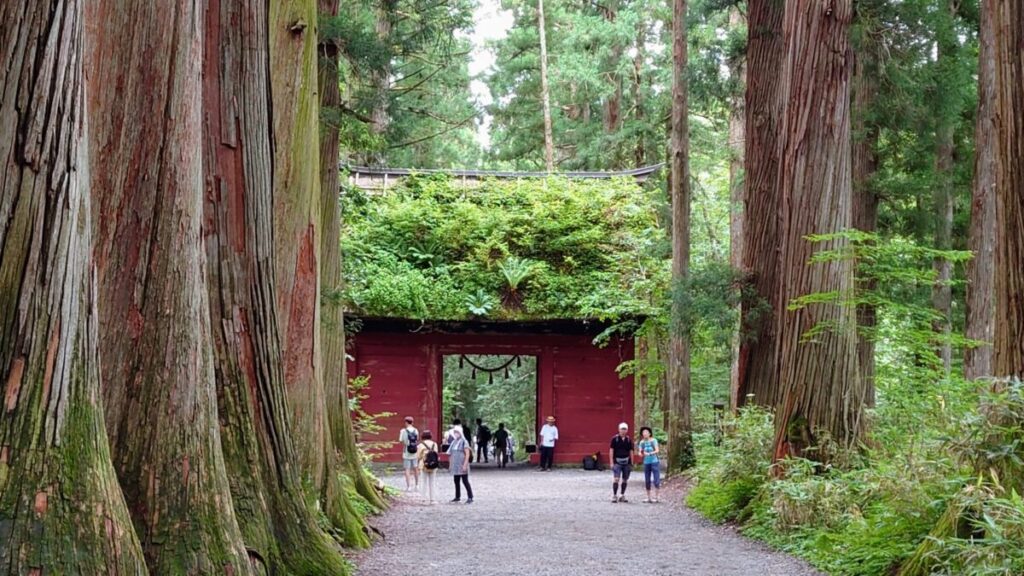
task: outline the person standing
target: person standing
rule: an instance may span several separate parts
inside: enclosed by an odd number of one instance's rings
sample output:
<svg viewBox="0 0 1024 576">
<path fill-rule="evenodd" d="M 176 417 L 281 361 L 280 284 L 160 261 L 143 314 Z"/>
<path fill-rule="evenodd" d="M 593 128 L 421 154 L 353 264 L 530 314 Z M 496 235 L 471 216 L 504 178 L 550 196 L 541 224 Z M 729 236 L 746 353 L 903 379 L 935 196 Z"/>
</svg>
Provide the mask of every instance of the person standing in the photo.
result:
<svg viewBox="0 0 1024 576">
<path fill-rule="evenodd" d="M 496 462 L 500 468 L 505 468 L 508 460 L 509 434 L 504 423 L 499 423 L 498 429 L 493 434 L 494 440 L 493 440 L 495 451 Z"/>
<path fill-rule="evenodd" d="M 659 445 L 657 439 L 653 438 L 652 431 L 650 427 L 645 426 L 640 429 L 642 438 L 638 443 L 638 453 L 643 459 L 643 463 L 645 486 L 647 498 L 643 501 L 646 503 L 657 503 L 659 499 L 660 485 L 660 476 Z M 652 483 L 654 488 L 654 499 L 651 498 L 651 493 Z"/>
<path fill-rule="evenodd" d="M 618 433 L 610 440 L 609 459 L 612 463 L 613 469 L 613 493 L 612 502 L 628 502 L 625 494 L 632 467 L 632 456 L 634 448 L 632 440 L 628 435 L 628 425 L 624 422 L 619 424 Z"/>
<path fill-rule="evenodd" d="M 400 433 L 399 441 L 402 447 L 402 459 L 406 485 L 406 493 L 419 488 L 418 448 L 419 432 L 413 425 L 413 416 L 408 416 L 404 418 L 405 426 Z"/>
<path fill-rule="evenodd" d="M 476 448 L 477 452 L 476 461 L 479 463 L 482 459 L 485 463 L 489 463 L 489 448 L 492 437 L 492 433 L 488 426 L 484 425 L 481 418 L 476 418 L 476 429 L 477 439 Z"/>
<path fill-rule="evenodd" d="M 463 434 L 461 427 L 454 427 L 451 432 L 452 440 L 448 448 L 450 470 L 453 475 L 455 487 L 455 498 L 451 502 L 461 502 L 461 487 L 460 482 L 465 486 L 467 495 L 466 504 L 471 504 L 473 500 L 473 494 L 469 479 L 469 472 L 472 449 Z"/>
<path fill-rule="evenodd" d="M 419 445 L 417 455 L 418 467 L 423 478 L 423 496 L 431 506 L 436 503 L 435 492 L 435 478 L 436 472 L 439 467 L 438 445 L 432 439 L 432 433 L 429 429 L 422 432 L 422 441 Z"/>
<path fill-rule="evenodd" d="M 548 416 L 545 424 L 541 429 L 540 434 L 541 440 L 540 471 L 550 471 L 553 464 L 553 456 L 556 443 L 558 439 L 558 429 L 555 423 L 555 418 L 552 416 Z"/>
</svg>

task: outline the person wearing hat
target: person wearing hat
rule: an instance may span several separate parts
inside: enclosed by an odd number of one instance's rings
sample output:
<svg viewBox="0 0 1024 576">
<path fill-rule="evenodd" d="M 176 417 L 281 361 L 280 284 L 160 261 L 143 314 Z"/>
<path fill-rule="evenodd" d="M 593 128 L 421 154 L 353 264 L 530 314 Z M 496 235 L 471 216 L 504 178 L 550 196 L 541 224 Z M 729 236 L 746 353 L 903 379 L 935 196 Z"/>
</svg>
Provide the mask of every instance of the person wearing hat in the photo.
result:
<svg viewBox="0 0 1024 576">
<path fill-rule="evenodd" d="M 552 416 L 548 416 L 545 424 L 540 431 L 541 444 L 540 449 L 540 471 L 550 471 L 553 464 L 553 456 L 555 445 L 558 439 L 558 429 L 555 425 L 555 418 Z"/>
<path fill-rule="evenodd" d="M 410 492 L 419 488 L 419 465 L 418 450 L 419 432 L 413 425 L 413 416 L 408 416 L 404 419 L 405 427 L 401 430 L 399 440 L 402 451 L 402 458 L 404 473 L 406 484 L 406 492 Z"/>
<path fill-rule="evenodd" d="M 645 426 L 640 429 L 641 433 L 641 438 L 637 444 L 637 454 L 643 457 L 643 463 L 645 486 L 647 498 L 643 501 L 646 503 L 657 503 L 659 500 L 660 482 L 660 466 L 659 455 L 660 451 L 658 440 L 653 437 L 652 428 Z M 654 498 L 651 497 L 651 490 L 653 484 L 654 490 Z"/>
<path fill-rule="evenodd" d="M 613 491 L 612 502 L 628 502 L 625 495 L 632 468 L 632 456 L 634 449 L 633 441 L 628 435 L 628 424 L 624 422 L 619 424 L 618 433 L 610 440 L 609 459 L 613 466 Z M 621 495 L 620 492 L 620 477 L 621 479 Z"/>
</svg>

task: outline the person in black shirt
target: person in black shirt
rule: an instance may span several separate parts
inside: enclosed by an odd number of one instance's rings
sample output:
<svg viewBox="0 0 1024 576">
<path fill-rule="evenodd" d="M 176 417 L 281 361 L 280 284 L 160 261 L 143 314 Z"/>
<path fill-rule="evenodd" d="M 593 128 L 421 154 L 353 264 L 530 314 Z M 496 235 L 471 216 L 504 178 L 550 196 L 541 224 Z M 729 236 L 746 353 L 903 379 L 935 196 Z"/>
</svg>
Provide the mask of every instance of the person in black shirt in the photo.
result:
<svg viewBox="0 0 1024 576">
<path fill-rule="evenodd" d="M 632 457 L 634 446 L 632 441 L 628 434 L 628 427 L 627 423 L 620 423 L 618 433 L 610 441 L 609 458 L 613 468 L 613 493 L 612 502 L 628 502 L 625 495 L 629 477 L 632 469 Z M 620 476 L 621 478 L 621 495 L 620 492 Z"/>
<path fill-rule="evenodd" d="M 481 418 L 476 418 L 477 432 L 477 454 L 476 461 L 480 462 L 482 457 L 484 462 L 489 463 L 489 447 L 492 437 L 492 433 L 488 426 L 484 425 Z"/>
<path fill-rule="evenodd" d="M 500 468 L 505 468 L 508 460 L 508 447 L 509 434 L 504 423 L 499 423 L 499 426 L 493 435 L 495 450 L 496 461 Z"/>
</svg>

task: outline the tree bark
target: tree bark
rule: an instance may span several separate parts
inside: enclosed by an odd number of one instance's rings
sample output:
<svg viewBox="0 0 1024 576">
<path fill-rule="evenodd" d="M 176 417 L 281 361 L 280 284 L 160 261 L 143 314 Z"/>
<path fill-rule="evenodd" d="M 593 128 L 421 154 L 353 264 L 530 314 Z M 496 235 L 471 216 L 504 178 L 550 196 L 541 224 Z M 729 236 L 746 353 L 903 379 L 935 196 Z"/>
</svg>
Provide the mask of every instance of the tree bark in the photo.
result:
<svg viewBox="0 0 1024 576">
<path fill-rule="evenodd" d="M 391 64 L 389 60 L 384 66 L 371 72 L 371 82 L 374 88 L 374 101 L 371 113 L 371 131 L 375 134 L 381 135 L 386 134 L 390 126 L 390 117 L 389 110 L 390 100 Z M 397 6 L 397 0 L 380 0 L 375 27 L 377 39 L 382 45 L 390 48 L 390 39 L 392 34 L 394 14 Z M 382 163 L 384 158 L 377 159 Z"/>
<path fill-rule="evenodd" d="M 954 213 L 953 183 L 954 155 L 954 134 L 957 118 L 961 112 L 954 99 L 947 98 L 937 113 L 935 170 L 937 182 L 933 190 L 935 233 L 933 246 L 940 250 L 950 250 L 952 246 L 952 233 Z M 934 329 L 940 341 L 938 348 L 946 378 L 950 376 L 952 364 L 952 345 L 950 340 L 952 327 L 952 264 L 948 259 L 936 258 L 934 264 L 936 279 L 932 292 L 933 307 L 941 314 L 941 320 L 935 322 Z M 948 76 L 944 71 L 954 65 L 956 52 L 959 48 L 953 22 L 956 16 L 956 0 L 950 0 L 937 30 L 937 77 L 936 92 L 941 92 L 941 84 Z"/>
<path fill-rule="evenodd" d="M 317 494 L 327 474 L 326 450 L 327 432 L 325 391 L 322 373 L 320 329 L 320 226 L 321 218 L 319 162 L 319 110 L 316 47 L 316 0 L 289 0 L 270 4 L 270 72 L 272 101 L 293 104 L 274 108 L 274 130 L 274 229 L 277 308 L 282 339 L 286 393 L 294 436 L 303 440 L 295 444 L 303 486 Z"/>
<path fill-rule="evenodd" d="M 201 4 L 188 1 L 154 4 L 99 0 L 90 13 L 88 86 L 93 188 L 97 199 L 95 248 L 99 290 L 101 375 L 113 461 L 151 572 L 158 574 L 202 573 L 215 570 L 248 575 L 250 568 L 235 515 L 224 464 L 218 427 L 204 255 L 200 235 L 202 211 L 202 160 L 201 67 L 203 56 Z"/>
<path fill-rule="evenodd" d="M 9 2 L 0 6 L 0 156 L 5 160 L 0 172 L 0 374 L 4 387 L 4 407 L 0 427 L 0 563 L 9 574 L 146 574 L 146 564 L 111 462 L 98 384 L 97 304 L 92 253 L 91 199 L 83 69 L 84 45 L 84 2 L 74 0 L 66 2 Z"/>
<path fill-rule="evenodd" d="M 635 46 L 634 67 L 633 74 L 634 118 L 638 126 L 643 126 L 645 117 L 644 82 L 646 61 L 646 21 L 641 17 L 637 25 L 637 32 Z M 634 149 L 634 158 L 635 168 L 646 166 L 646 158 L 645 131 L 641 128 L 637 133 Z"/>
<path fill-rule="evenodd" d="M 348 404 L 343 308 L 341 304 L 342 274 L 340 245 L 341 227 L 339 165 L 340 134 L 336 125 L 322 123 L 320 136 L 321 228 L 321 272 L 323 317 L 321 332 L 323 347 L 322 355 L 327 417 L 331 433 L 328 439 L 328 457 L 336 460 L 334 478 L 327 477 L 322 495 L 326 513 L 350 545 L 368 545 L 363 522 L 352 508 L 341 482 L 343 472 L 351 481 L 356 492 L 376 507 L 383 508 L 385 503 L 364 471 L 360 454 L 356 444 Z M 318 60 L 320 101 L 322 110 L 341 107 L 341 95 L 339 83 L 339 54 L 337 44 L 322 41 Z M 340 0 L 320 0 L 318 8 L 322 16 L 337 17 Z"/>
<path fill-rule="evenodd" d="M 554 171 L 554 147 L 552 129 L 552 125 L 547 68 L 547 53 L 545 19 L 543 0 L 538 0 L 538 27 L 540 47 L 540 59 L 541 93 L 544 127 L 544 137 L 546 169 L 549 173 Z"/>
<path fill-rule="evenodd" d="M 753 297 L 743 299 L 741 306 L 741 329 L 736 382 L 732 402 L 734 408 L 749 402 L 773 408 L 780 402 L 781 396 L 775 359 L 775 346 L 778 319 L 775 315 L 778 293 L 780 235 L 778 225 L 781 194 L 778 189 L 779 157 L 778 143 L 782 114 L 780 92 L 784 45 L 782 28 L 784 3 L 774 0 L 749 0 L 748 8 L 747 78 L 745 112 L 746 125 L 744 190 L 745 196 L 744 214 L 753 215 L 744 221 L 743 271 L 747 275 Z"/>
<path fill-rule="evenodd" d="M 982 343 L 977 347 L 968 347 L 965 352 L 965 377 L 970 380 L 992 376 L 992 346 L 995 316 L 994 271 L 996 226 L 995 217 L 995 188 L 997 173 L 997 136 L 994 112 L 996 94 L 995 85 L 995 63 L 993 49 L 992 12 L 983 9 L 980 16 L 978 104 L 975 135 L 976 154 L 968 245 L 974 256 L 967 264 L 966 338 Z"/>
<path fill-rule="evenodd" d="M 672 23 L 673 51 L 673 79 L 671 121 L 671 152 L 672 254 L 672 277 L 674 292 L 683 289 L 689 274 L 690 208 L 690 179 L 688 161 L 688 137 L 686 0 L 674 0 Z M 693 465 L 694 459 L 692 440 L 689 327 L 683 318 L 682 299 L 676 293 L 673 297 L 667 375 L 669 410 L 667 435 L 668 439 L 668 467 L 670 471 L 681 471 Z"/>
<path fill-rule="evenodd" d="M 866 232 L 875 232 L 877 228 L 878 212 L 878 197 L 874 187 L 874 178 L 878 170 L 879 162 L 877 151 L 879 135 L 879 128 L 872 118 L 872 112 L 878 96 L 878 66 L 872 46 L 865 39 L 855 55 L 855 65 L 852 86 L 853 94 L 852 111 L 853 133 L 852 165 L 853 169 L 853 228 Z M 857 309 L 859 371 L 866 388 L 866 401 L 868 405 L 874 405 L 875 349 L 873 331 L 876 324 L 876 308 L 870 304 L 858 304 Z M 860 291 L 870 291 L 875 289 L 874 281 L 869 280 L 856 288 Z M 862 37 L 873 36 L 871 32 L 865 31 Z"/>
<path fill-rule="evenodd" d="M 636 357 L 638 364 L 638 369 L 636 372 L 636 380 L 637 400 L 635 410 L 635 422 L 639 425 L 650 425 L 650 387 L 649 383 L 650 379 L 648 374 L 647 367 L 650 362 L 650 354 L 649 339 L 647 335 L 641 335 L 636 338 Z"/>
<path fill-rule="evenodd" d="M 854 263 L 848 260 L 808 264 L 817 247 L 806 236 L 841 231 L 852 225 L 852 192 L 849 82 L 853 61 L 847 35 L 852 17 L 852 0 L 837 0 L 824 7 L 814 0 L 793 0 L 787 4 L 784 22 L 785 56 L 782 77 L 783 114 L 779 144 L 781 207 L 780 236 L 779 297 L 776 303 L 779 380 L 782 384 L 782 402 L 776 414 L 775 458 L 806 454 L 828 435 L 842 446 L 852 446 L 860 435 L 865 390 L 859 378 L 855 314 L 849 307 L 835 304 L 812 304 L 794 311 L 786 308 L 798 296 L 834 292 L 847 299 L 853 293 Z M 842 250 L 845 240 L 826 242 L 822 249 Z M 825 328 L 809 339 L 805 336 L 815 328 Z"/>
<path fill-rule="evenodd" d="M 995 88 L 994 114 L 997 134 L 996 165 L 998 169 L 995 182 L 997 223 L 995 269 L 996 289 L 996 316 L 994 338 L 994 376 L 1024 376 L 1024 225 L 1024 160 L 1024 77 L 1024 5 L 1013 0 L 984 0 L 983 7 L 991 14 L 994 33 Z"/>
<path fill-rule="evenodd" d="M 746 127 L 745 89 L 746 83 L 746 59 L 745 55 L 730 63 L 730 74 L 735 85 L 735 91 L 730 100 L 729 140 L 730 156 L 730 265 L 733 270 L 742 270 L 744 266 L 743 252 L 744 244 L 744 207 L 745 201 L 744 178 Z M 734 337 L 731 367 L 730 390 L 730 398 L 735 399 L 739 396 L 739 364 L 742 328 L 738 322 Z M 730 28 L 737 29 L 745 24 L 743 13 L 734 5 L 730 10 L 729 16 Z"/>
<path fill-rule="evenodd" d="M 205 25 L 207 45 L 204 74 L 204 142 L 206 193 L 204 233 L 208 255 L 209 293 L 222 438 L 234 504 L 247 549 L 264 573 L 335 574 L 346 569 L 335 544 L 319 527 L 307 507 L 299 477 L 286 400 L 275 286 L 275 263 L 272 208 L 274 204 L 269 59 L 270 48 L 266 1 L 209 0 Z"/>
</svg>

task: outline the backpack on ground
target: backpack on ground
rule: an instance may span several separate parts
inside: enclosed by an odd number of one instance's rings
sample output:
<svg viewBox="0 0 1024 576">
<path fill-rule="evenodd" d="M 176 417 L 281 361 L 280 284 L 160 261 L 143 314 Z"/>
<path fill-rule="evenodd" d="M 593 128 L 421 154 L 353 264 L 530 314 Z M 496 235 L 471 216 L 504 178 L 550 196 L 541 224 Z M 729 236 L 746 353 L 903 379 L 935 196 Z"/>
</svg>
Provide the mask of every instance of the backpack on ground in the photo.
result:
<svg viewBox="0 0 1024 576">
<path fill-rule="evenodd" d="M 436 470 L 439 466 L 439 456 L 436 450 L 436 444 L 432 447 L 425 444 L 423 445 L 427 447 L 427 451 L 424 457 L 424 468 L 427 470 Z"/>
<path fill-rule="evenodd" d="M 406 451 L 411 454 L 415 454 L 417 451 L 418 431 L 414 430 L 407 430 L 407 443 Z"/>
</svg>

